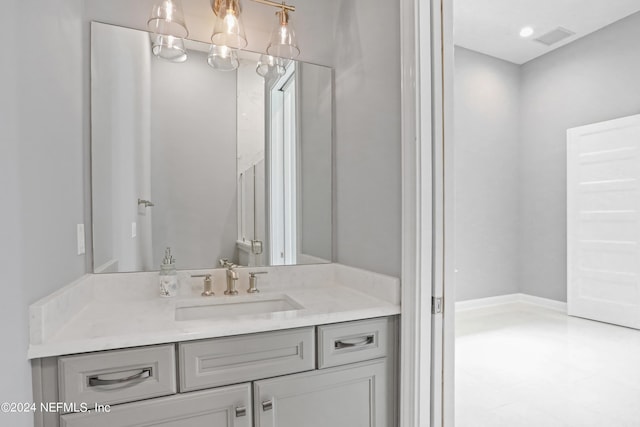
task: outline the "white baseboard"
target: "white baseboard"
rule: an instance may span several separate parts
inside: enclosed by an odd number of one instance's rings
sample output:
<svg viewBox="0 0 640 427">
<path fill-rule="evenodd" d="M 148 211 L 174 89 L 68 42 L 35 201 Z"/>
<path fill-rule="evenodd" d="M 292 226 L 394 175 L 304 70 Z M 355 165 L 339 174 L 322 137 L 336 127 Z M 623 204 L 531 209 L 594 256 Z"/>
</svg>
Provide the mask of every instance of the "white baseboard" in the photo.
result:
<svg viewBox="0 0 640 427">
<path fill-rule="evenodd" d="M 511 294 L 457 302 L 455 303 L 456 311 L 457 312 L 497 306 L 507 304 L 520 302 L 538 306 L 564 313 L 567 313 L 567 303 L 559 301 L 520 293 Z"/>
<path fill-rule="evenodd" d="M 519 301 L 519 294 L 508 294 L 499 296 L 475 299 L 457 302 L 455 304 L 456 312 L 496 306 L 510 303 L 514 303 Z"/>
<path fill-rule="evenodd" d="M 567 303 L 565 302 L 544 298 L 530 295 L 526 294 L 518 294 L 520 298 L 520 302 L 522 302 L 540 306 L 549 309 L 567 314 Z"/>
</svg>

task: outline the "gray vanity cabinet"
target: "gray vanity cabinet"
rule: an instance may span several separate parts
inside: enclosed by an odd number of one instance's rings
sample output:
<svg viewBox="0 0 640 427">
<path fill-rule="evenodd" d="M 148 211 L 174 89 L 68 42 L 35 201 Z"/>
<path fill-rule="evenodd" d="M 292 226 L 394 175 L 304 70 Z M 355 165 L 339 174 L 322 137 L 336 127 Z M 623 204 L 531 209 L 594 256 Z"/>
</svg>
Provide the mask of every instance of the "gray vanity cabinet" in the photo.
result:
<svg viewBox="0 0 640 427">
<path fill-rule="evenodd" d="M 60 412 L 35 413 L 36 427 L 315 427 L 394 427 L 397 423 L 397 317 L 386 317 L 236 336 L 40 359 L 34 362 L 34 397 L 37 402 L 65 402 L 69 404 L 88 404 L 84 411 L 75 413 L 70 407 Z M 94 407 L 94 402 L 103 406 L 111 405 L 108 412 Z"/>
<path fill-rule="evenodd" d="M 319 370 L 254 382 L 254 408 L 256 427 L 372 427 L 377 426 L 384 427 L 393 425 L 391 407 L 394 394 L 388 384 L 387 363 L 383 360 L 362 363 L 324 370 Z"/>
<path fill-rule="evenodd" d="M 164 427 L 252 427 L 251 398 L 251 391 L 250 384 L 241 384 L 199 392 L 190 393 L 126 404 L 113 406 L 108 413 L 91 412 L 75 414 L 69 414 L 61 416 L 61 427 L 144 427 L 160 425 Z"/>
</svg>

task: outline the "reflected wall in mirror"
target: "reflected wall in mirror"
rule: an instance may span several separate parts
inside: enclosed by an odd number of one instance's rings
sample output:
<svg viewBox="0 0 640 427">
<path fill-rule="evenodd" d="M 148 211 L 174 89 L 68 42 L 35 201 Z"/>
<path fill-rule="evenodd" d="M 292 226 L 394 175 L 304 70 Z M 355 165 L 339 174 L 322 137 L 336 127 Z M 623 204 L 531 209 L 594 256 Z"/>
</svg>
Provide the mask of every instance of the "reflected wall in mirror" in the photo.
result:
<svg viewBox="0 0 640 427">
<path fill-rule="evenodd" d="M 170 247 L 180 269 L 216 268 L 220 259 L 225 258 L 239 265 L 256 266 L 332 262 L 332 72 L 330 68 L 296 61 L 273 61 L 252 52 L 239 52 L 240 65 L 236 71 L 216 71 L 207 64 L 208 44 L 187 41 L 188 59 L 182 63 L 172 63 L 152 56 L 149 33 L 92 22 L 91 60 L 93 247 L 95 273 L 158 270 L 166 247 Z"/>
</svg>

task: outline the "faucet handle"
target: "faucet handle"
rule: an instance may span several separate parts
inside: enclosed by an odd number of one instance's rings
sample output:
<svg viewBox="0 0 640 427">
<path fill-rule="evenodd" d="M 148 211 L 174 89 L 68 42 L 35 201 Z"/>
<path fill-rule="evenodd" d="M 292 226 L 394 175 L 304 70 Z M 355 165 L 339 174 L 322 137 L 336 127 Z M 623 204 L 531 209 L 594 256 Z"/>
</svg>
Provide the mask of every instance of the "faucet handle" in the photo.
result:
<svg viewBox="0 0 640 427">
<path fill-rule="evenodd" d="M 225 258 L 219 260 L 219 263 L 221 267 L 229 269 L 233 269 L 237 267 L 234 263 L 229 261 L 229 259 Z"/>
<path fill-rule="evenodd" d="M 266 271 L 260 271 L 258 272 L 249 272 L 250 277 L 255 277 L 257 275 L 264 274 L 268 274 L 268 272 Z"/>
<path fill-rule="evenodd" d="M 249 288 L 246 293 L 256 293 L 261 292 L 257 289 L 257 285 L 258 279 L 257 275 L 263 274 L 267 274 L 269 273 L 265 271 L 262 271 L 258 272 L 250 272 L 249 275 Z"/>
<path fill-rule="evenodd" d="M 210 274 L 205 274 L 203 275 L 191 275 L 192 278 L 200 278 L 204 277 L 205 278 L 204 283 L 204 287 L 203 291 L 201 295 L 204 296 L 214 296 L 213 287 L 212 275 Z"/>
</svg>

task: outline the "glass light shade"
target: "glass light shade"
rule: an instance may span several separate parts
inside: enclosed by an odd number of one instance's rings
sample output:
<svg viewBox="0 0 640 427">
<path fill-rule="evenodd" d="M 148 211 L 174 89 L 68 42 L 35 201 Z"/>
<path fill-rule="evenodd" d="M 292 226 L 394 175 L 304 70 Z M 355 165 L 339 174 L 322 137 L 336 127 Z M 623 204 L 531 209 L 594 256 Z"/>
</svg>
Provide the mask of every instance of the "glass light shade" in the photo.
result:
<svg viewBox="0 0 640 427">
<path fill-rule="evenodd" d="M 208 64 L 213 68 L 220 71 L 232 71 L 237 69 L 239 65 L 237 51 L 226 46 L 218 46 L 212 44 L 210 48 L 207 60 Z"/>
<path fill-rule="evenodd" d="M 247 41 L 244 26 L 242 20 L 238 0 L 223 0 L 220 5 L 220 9 L 216 11 L 216 18 L 213 33 L 211 39 L 213 45 L 220 46 L 226 46 L 233 49 L 241 49 L 247 46 Z"/>
<path fill-rule="evenodd" d="M 169 35 L 151 34 L 152 52 L 154 56 L 173 62 L 180 63 L 186 61 L 188 56 L 183 39 Z"/>
<path fill-rule="evenodd" d="M 299 55 L 300 51 L 298 47 L 294 29 L 289 21 L 288 13 L 286 10 L 277 11 L 278 19 L 278 24 L 271 33 L 269 44 L 267 48 L 267 53 L 277 57 L 293 59 Z"/>
<path fill-rule="evenodd" d="M 185 23 L 184 15 L 181 0 L 160 0 L 153 5 L 152 12 L 147 24 L 149 30 L 156 34 L 167 36 L 172 36 L 178 38 L 186 38 L 188 35 L 188 30 Z"/>
<path fill-rule="evenodd" d="M 270 75 L 281 76 L 285 74 L 287 67 L 290 61 L 286 59 L 273 57 L 274 56 L 262 54 L 264 55 L 261 55 L 257 64 L 256 71 L 257 74 L 263 77 L 266 77 Z"/>
</svg>

